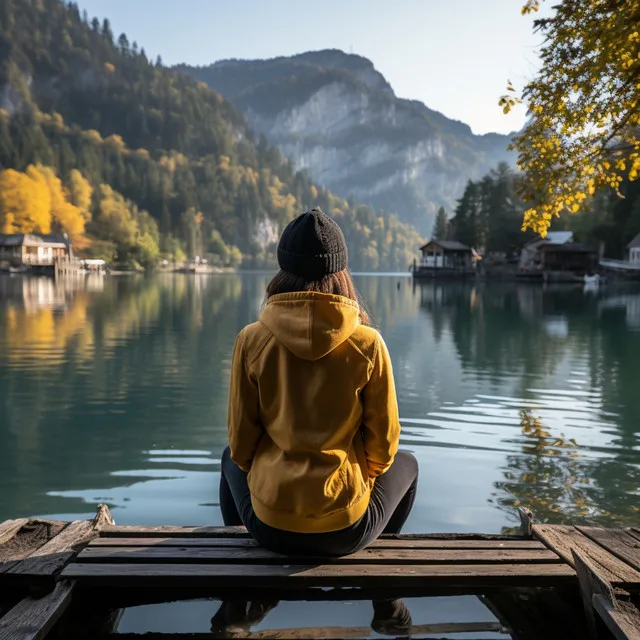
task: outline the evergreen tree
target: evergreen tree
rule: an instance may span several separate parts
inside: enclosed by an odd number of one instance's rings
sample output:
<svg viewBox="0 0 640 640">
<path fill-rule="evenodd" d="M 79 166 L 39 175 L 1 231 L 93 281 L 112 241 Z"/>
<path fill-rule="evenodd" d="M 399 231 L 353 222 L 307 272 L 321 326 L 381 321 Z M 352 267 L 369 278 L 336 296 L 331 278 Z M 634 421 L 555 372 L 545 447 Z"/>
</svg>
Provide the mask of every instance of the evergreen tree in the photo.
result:
<svg viewBox="0 0 640 640">
<path fill-rule="evenodd" d="M 448 225 L 449 223 L 444 207 L 440 207 L 435 220 L 434 225 L 433 235 L 433 239 L 438 240 L 443 240 L 447 239 L 448 233 Z"/>
</svg>

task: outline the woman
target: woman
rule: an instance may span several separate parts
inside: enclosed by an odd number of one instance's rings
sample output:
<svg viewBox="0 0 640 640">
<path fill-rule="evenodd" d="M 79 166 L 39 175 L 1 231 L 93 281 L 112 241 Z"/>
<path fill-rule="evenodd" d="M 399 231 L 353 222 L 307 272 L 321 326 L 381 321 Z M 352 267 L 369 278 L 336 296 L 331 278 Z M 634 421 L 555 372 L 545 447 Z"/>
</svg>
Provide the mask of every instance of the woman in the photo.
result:
<svg viewBox="0 0 640 640">
<path fill-rule="evenodd" d="M 236 341 L 232 363 L 228 421 L 229 446 L 223 454 L 220 490 L 221 509 L 226 526 L 244 524 L 252 536 L 265 548 L 290 555 L 341 556 L 361 550 L 383 533 L 399 533 L 412 509 L 417 485 L 418 465 L 412 454 L 398 451 L 400 428 L 395 388 L 389 354 L 380 333 L 370 327 L 347 268 L 347 246 L 338 224 L 317 208 L 296 217 L 284 230 L 277 249 L 280 271 L 268 285 L 266 304 L 259 321 L 242 329 Z"/>
<path fill-rule="evenodd" d="M 236 341 L 232 363 L 228 421 L 229 445 L 222 456 L 220 502 L 226 526 L 243 525 L 264 548 L 291 555 L 340 557 L 363 549 L 382 533 L 399 533 L 414 504 L 419 469 L 413 454 L 398 451 L 400 427 L 392 367 L 386 346 L 380 334 L 370 326 L 347 268 L 347 246 L 338 224 L 317 208 L 296 217 L 284 230 L 277 249 L 280 271 L 268 285 L 266 304 L 259 321 L 242 329 Z M 410 626 L 410 615 L 400 601 L 373 603 L 379 628 L 390 620 L 393 628 Z"/>
</svg>

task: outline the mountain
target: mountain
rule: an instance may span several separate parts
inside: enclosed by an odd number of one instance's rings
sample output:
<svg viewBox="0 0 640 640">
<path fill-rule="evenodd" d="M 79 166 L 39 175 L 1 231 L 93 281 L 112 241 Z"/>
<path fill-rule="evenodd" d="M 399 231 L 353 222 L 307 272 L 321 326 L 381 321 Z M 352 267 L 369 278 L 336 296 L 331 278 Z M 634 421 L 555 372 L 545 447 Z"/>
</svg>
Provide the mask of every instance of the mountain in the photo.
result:
<svg viewBox="0 0 640 640">
<path fill-rule="evenodd" d="M 217 263 L 272 267 L 279 231 L 304 206 L 319 205 L 338 220 L 350 245 L 352 267 L 359 269 L 407 269 L 421 240 L 416 231 L 390 214 L 337 197 L 329 189 L 315 185 L 304 171 L 298 171 L 282 153 L 254 134 L 245 116 L 219 94 L 198 81 L 149 60 L 142 48 L 122 34 L 115 38 L 109 20 L 92 19 L 75 4 L 52 0 L 1 0 L 0 7 L 0 230 L 6 232 L 69 231 L 69 220 L 73 219 L 76 236 L 85 231 L 92 250 L 114 254 L 118 258 L 152 262 L 160 256 L 207 255 Z"/>
<path fill-rule="evenodd" d="M 515 157 L 507 148 L 511 137 L 497 134 L 474 135 L 469 126 L 449 118 L 417 101 L 398 98 L 387 81 L 366 58 L 336 50 L 323 50 L 267 60 L 224 60 L 203 68 L 179 65 L 177 69 L 207 84 L 230 100 L 245 113 L 253 128 L 282 150 L 298 169 L 307 169 L 312 177 L 344 197 L 350 196 L 373 205 L 398 212 L 402 220 L 412 223 L 423 233 L 430 233 L 435 213 L 441 205 L 451 209 L 469 179 L 479 179 L 502 160 L 513 164 Z"/>
</svg>

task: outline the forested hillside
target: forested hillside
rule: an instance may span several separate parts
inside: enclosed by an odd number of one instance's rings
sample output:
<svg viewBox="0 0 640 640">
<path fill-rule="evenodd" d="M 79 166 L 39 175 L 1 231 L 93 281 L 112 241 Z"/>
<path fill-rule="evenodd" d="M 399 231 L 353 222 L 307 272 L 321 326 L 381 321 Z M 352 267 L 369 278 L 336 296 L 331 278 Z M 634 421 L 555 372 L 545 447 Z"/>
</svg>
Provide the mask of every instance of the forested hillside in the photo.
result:
<svg viewBox="0 0 640 640">
<path fill-rule="evenodd" d="M 257 140 L 246 121 L 231 104 L 207 86 L 148 59 L 143 48 L 123 34 L 115 36 L 108 21 L 81 15 L 77 6 L 54 0 L 1 0 L 0 11 L 0 167 L 5 170 L 0 177 L 0 226 L 4 232 L 45 231 L 38 218 L 25 213 L 33 208 L 33 179 L 39 175 L 58 176 L 62 195 L 56 198 L 53 190 L 39 190 L 40 206 L 53 231 L 67 231 L 90 251 L 111 253 L 152 263 L 161 253 L 175 257 L 209 255 L 219 264 L 273 265 L 274 246 L 282 226 L 305 207 L 320 206 L 340 222 L 350 245 L 352 266 L 359 269 L 406 269 L 420 241 L 417 233 L 392 215 L 336 197 L 326 189 L 316 187 L 304 172 L 296 172 L 291 163 L 262 138 Z M 61 198 L 75 208 L 73 232 L 54 210 Z M 86 180 L 90 203 L 84 207 L 75 203 L 78 180 Z"/>
</svg>

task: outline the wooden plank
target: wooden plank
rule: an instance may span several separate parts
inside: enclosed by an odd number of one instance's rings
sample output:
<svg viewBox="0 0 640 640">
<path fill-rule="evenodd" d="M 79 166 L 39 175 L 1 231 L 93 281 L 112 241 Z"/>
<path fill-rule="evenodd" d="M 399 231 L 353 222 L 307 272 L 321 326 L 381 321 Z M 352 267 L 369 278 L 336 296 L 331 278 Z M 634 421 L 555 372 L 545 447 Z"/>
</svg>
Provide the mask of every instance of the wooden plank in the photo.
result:
<svg viewBox="0 0 640 640">
<path fill-rule="evenodd" d="M 586 616 L 589 623 L 589 631 L 592 639 L 597 640 L 601 637 L 600 628 L 602 621 L 617 640 L 640 640 L 640 612 L 631 604 L 618 599 L 614 590 L 608 582 L 598 575 L 597 570 L 589 561 L 578 553 L 574 553 L 574 560 L 579 581 L 580 589 Z M 599 613 L 599 618 L 595 617 L 595 612 Z"/>
<path fill-rule="evenodd" d="M 640 573 L 609 553 L 584 535 L 574 527 L 559 525 L 534 525 L 533 534 L 573 567 L 574 562 L 573 551 L 577 551 L 595 566 L 599 575 L 609 582 L 616 584 L 628 585 L 640 583 Z"/>
<path fill-rule="evenodd" d="M 59 534 L 6 572 L 8 576 L 15 576 L 19 575 L 24 577 L 53 576 L 74 556 L 76 547 L 90 539 L 96 534 L 91 521 L 82 520 L 73 522 Z"/>
<path fill-rule="evenodd" d="M 371 549 L 387 549 L 391 548 L 404 549 L 492 549 L 543 550 L 547 548 L 542 542 L 532 540 L 441 540 L 436 539 L 414 540 L 378 539 L 366 548 Z M 158 546 L 232 547 L 259 547 L 258 543 L 253 538 L 227 537 L 216 537 L 208 538 L 196 537 L 192 538 L 178 537 L 99 537 L 90 541 L 89 547 L 121 546 L 132 547 L 138 546 L 145 547 Z"/>
<path fill-rule="evenodd" d="M 82 520 L 72 522 L 57 535 L 29 555 L 23 560 L 10 568 L 5 574 L 7 578 L 21 579 L 21 580 L 42 578 L 47 579 L 53 578 L 75 554 L 79 546 L 84 544 L 97 535 L 103 526 L 114 526 L 114 521 L 106 505 L 100 504 L 97 508 L 96 515 L 92 521 Z"/>
<path fill-rule="evenodd" d="M 614 597 L 611 585 L 604 579 L 598 575 L 597 567 L 586 558 L 574 550 L 573 557 L 580 588 L 580 593 L 586 618 L 588 623 L 588 632 L 591 640 L 598 640 L 600 635 L 599 630 L 598 623 L 594 614 L 593 603 L 593 596 L 595 593 L 606 594 L 607 599 L 612 601 Z"/>
<path fill-rule="evenodd" d="M 0 524 L 0 544 L 3 544 L 9 541 L 24 525 L 28 523 L 28 518 L 21 518 L 19 519 L 8 520 Z"/>
<path fill-rule="evenodd" d="M 599 594 L 594 594 L 593 599 L 593 606 L 616 640 L 640 640 L 640 611 L 630 603 L 622 602 L 611 603 L 603 596 Z"/>
<path fill-rule="evenodd" d="M 604 548 L 615 556 L 633 567 L 636 571 L 640 571 L 640 541 L 623 530 L 605 529 L 604 528 L 580 526 L 576 528 L 582 533 Z"/>
<path fill-rule="evenodd" d="M 546 549 L 540 550 L 483 549 L 473 550 L 449 549 L 367 549 L 344 557 L 332 559 L 311 556 L 295 557 L 296 564 L 348 564 L 367 563 L 390 564 L 472 564 L 505 563 L 515 564 L 524 563 L 556 563 L 561 561 L 555 553 Z M 162 563 L 226 563 L 233 562 L 254 564 L 259 563 L 281 564 L 292 562 L 291 557 L 270 551 L 259 547 L 236 548 L 196 547 L 192 546 L 178 547 L 163 547 L 88 547 L 79 553 L 77 562 L 124 562 L 135 563 L 139 562 Z"/>
<path fill-rule="evenodd" d="M 308 627 L 254 631 L 248 631 L 241 636 L 249 640 L 324 640 L 366 638 L 370 637 L 372 632 L 371 627 Z M 459 634 L 464 633 L 500 633 L 504 631 L 501 623 L 491 622 L 465 622 L 461 623 L 444 623 L 413 625 L 405 636 L 414 637 L 424 635 Z M 140 634 L 129 633 L 110 636 L 115 640 L 173 640 L 177 638 L 188 638 L 192 640 L 211 640 L 221 635 L 213 633 L 178 634 L 165 633 L 146 633 Z"/>
<path fill-rule="evenodd" d="M 14 535 L 2 545 L 0 545 L 0 574 L 4 574 L 14 567 L 22 560 L 41 547 L 66 527 L 67 523 L 60 521 L 56 521 L 33 519 L 26 522 L 19 530 L 16 535 Z"/>
<path fill-rule="evenodd" d="M 71 601 L 73 584 L 69 582 L 59 582 L 54 590 L 45 596 L 38 599 L 30 597 L 26 598 L 21 601 L 0 619 L 0 640 L 40 640 L 44 638 L 66 609 Z"/>
<path fill-rule="evenodd" d="M 100 537 L 204 537 L 208 538 L 215 537 L 230 537 L 251 538 L 244 527 L 194 526 L 111 526 L 102 527 Z M 427 533 L 425 534 L 383 534 L 380 539 L 385 540 L 475 540 L 521 541 L 525 540 L 520 536 L 507 536 L 496 534 L 458 533 Z"/>
<path fill-rule="evenodd" d="M 640 530 L 631 528 L 626 528 L 625 531 L 635 538 L 635 539 L 640 541 Z"/>
<path fill-rule="evenodd" d="M 244 527 L 170 526 L 140 526 L 126 525 L 122 526 L 112 525 L 107 525 L 101 528 L 100 533 L 100 537 L 152 537 L 156 536 L 165 537 L 235 537 L 246 538 L 250 537 L 248 533 Z"/>
<path fill-rule="evenodd" d="M 396 566 L 373 564 L 307 566 L 303 565 L 193 564 L 166 564 L 86 563 L 74 562 L 66 566 L 61 575 L 65 578 L 78 580 L 82 584 L 102 586 L 107 584 L 133 586 L 212 586 L 289 587 L 336 586 L 359 587 L 380 587 L 411 586 L 426 588 L 436 585 L 440 588 L 473 586 L 477 587 L 544 586 L 549 587 L 570 585 L 575 582 L 575 571 L 566 564 L 499 564 L 477 565 L 432 565 Z"/>
</svg>

